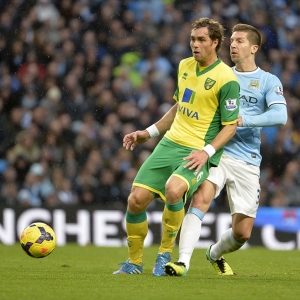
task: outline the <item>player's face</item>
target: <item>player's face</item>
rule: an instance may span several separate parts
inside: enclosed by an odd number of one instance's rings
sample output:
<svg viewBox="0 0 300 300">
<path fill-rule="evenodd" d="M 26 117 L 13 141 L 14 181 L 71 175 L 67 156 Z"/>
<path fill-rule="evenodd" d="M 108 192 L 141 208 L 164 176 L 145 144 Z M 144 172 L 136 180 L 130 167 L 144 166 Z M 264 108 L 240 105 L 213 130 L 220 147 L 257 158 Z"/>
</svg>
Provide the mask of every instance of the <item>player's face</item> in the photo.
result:
<svg viewBox="0 0 300 300">
<path fill-rule="evenodd" d="M 198 28 L 191 31 L 190 43 L 191 51 L 192 49 L 193 56 L 198 63 L 202 66 L 207 66 L 214 62 L 216 56 L 216 52 L 215 49 L 218 43 L 218 40 L 212 41 L 210 37 L 209 38 L 208 28 L 206 27 L 200 27 L 202 28 Z"/>
<path fill-rule="evenodd" d="M 247 38 L 247 32 L 237 31 L 235 33 L 234 31 L 230 39 L 230 52 L 231 60 L 235 63 L 241 63 L 250 59 L 254 59 L 253 53 L 254 54 L 257 50 L 257 45 L 251 45 L 249 40 Z"/>
</svg>

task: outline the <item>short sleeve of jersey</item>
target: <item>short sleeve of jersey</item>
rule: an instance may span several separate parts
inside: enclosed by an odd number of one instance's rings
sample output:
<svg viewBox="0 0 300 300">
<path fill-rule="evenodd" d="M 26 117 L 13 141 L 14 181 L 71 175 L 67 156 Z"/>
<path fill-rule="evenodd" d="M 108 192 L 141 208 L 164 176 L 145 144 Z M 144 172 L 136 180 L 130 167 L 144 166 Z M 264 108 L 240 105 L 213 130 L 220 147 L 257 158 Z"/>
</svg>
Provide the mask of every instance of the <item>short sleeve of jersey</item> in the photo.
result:
<svg viewBox="0 0 300 300">
<path fill-rule="evenodd" d="M 239 90 L 240 90 L 238 82 L 232 80 L 223 85 L 219 92 L 219 93 L 218 97 L 220 102 L 221 120 L 222 125 L 226 125 L 235 123 L 238 117 L 239 109 Z"/>
<path fill-rule="evenodd" d="M 265 79 L 265 90 L 264 88 L 266 102 L 268 107 L 273 104 L 286 104 L 286 101 L 283 95 L 283 88 L 282 84 L 278 78 L 276 76 L 266 72 L 264 74 L 266 78 Z"/>
</svg>

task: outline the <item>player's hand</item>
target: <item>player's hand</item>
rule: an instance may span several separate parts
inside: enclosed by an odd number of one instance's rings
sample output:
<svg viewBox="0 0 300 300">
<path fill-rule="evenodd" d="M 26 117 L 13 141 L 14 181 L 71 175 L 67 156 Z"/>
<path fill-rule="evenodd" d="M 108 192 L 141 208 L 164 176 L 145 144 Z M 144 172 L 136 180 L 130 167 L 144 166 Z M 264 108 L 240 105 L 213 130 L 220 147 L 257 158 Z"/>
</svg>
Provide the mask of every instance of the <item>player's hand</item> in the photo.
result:
<svg viewBox="0 0 300 300">
<path fill-rule="evenodd" d="M 185 166 L 184 164 L 184 168 L 189 168 L 189 170 L 191 170 L 196 169 L 197 173 L 207 161 L 209 157 L 207 152 L 203 150 L 194 150 L 186 157 L 182 159 L 188 161 L 188 162 Z"/>
<path fill-rule="evenodd" d="M 132 150 L 138 145 L 144 143 L 150 139 L 150 136 L 148 131 L 146 130 L 142 130 L 144 131 L 136 131 L 125 135 L 123 139 L 123 147 L 127 149 L 128 150 Z"/>
<path fill-rule="evenodd" d="M 242 115 L 241 117 L 239 114 L 237 121 L 237 125 L 238 127 L 242 127 L 243 125 Z"/>
</svg>

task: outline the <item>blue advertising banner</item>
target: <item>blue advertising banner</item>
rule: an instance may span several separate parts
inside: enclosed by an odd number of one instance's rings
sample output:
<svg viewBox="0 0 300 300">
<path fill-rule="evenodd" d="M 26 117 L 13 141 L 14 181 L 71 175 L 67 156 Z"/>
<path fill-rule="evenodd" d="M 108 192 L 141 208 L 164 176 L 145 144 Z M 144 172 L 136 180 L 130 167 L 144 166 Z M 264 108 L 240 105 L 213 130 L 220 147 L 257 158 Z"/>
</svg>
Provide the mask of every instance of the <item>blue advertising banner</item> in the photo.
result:
<svg viewBox="0 0 300 300">
<path fill-rule="evenodd" d="M 286 232 L 297 233 L 300 229 L 300 208 L 277 208 L 261 207 L 258 211 L 257 218 L 256 218 L 254 226 L 258 227 L 262 227 L 266 225 L 273 225 L 276 230 Z"/>
</svg>

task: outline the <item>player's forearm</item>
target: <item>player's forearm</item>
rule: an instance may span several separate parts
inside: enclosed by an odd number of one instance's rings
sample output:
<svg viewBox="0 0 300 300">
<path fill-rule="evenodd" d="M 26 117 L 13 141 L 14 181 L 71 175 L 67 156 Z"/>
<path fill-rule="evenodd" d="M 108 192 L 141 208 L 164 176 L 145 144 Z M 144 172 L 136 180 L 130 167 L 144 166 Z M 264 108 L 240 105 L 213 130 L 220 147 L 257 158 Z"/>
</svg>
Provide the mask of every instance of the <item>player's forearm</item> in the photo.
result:
<svg viewBox="0 0 300 300">
<path fill-rule="evenodd" d="M 236 124 L 227 125 L 221 130 L 215 138 L 210 144 L 213 146 L 216 151 L 220 149 L 222 147 L 234 136 L 236 132 L 237 124 L 235 123 Z"/>
<path fill-rule="evenodd" d="M 265 113 L 258 115 L 242 115 L 243 128 L 244 127 L 260 127 L 275 126 L 282 125 L 286 124 L 287 120 L 287 109 L 285 104 L 274 104 L 269 107 L 269 109 Z"/>
<path fill-rule="evenodd" d="M 161 134 L 165 133 L 168 129 L 169 130 L 172 124 L 176 114 L 177 110 L 177 103 L 176 103 L 160 120 L 155 123 L 156 126 L 160 133 Z"/>
</svg>

